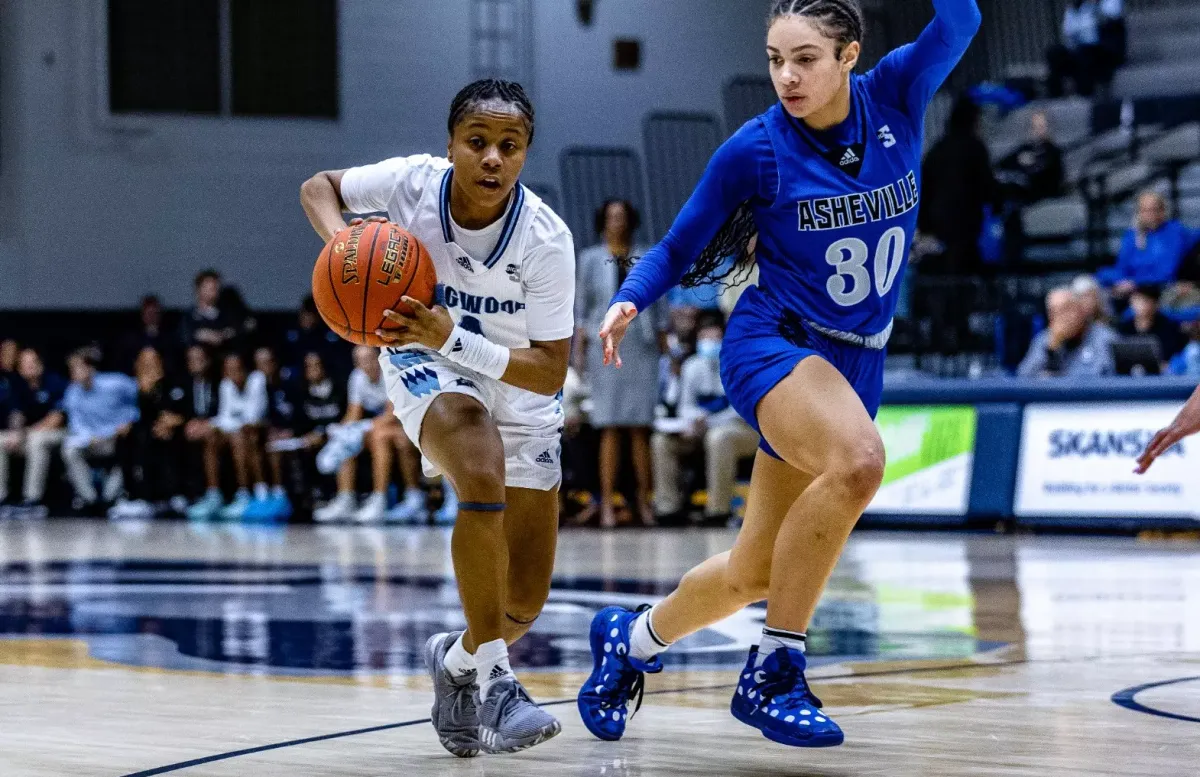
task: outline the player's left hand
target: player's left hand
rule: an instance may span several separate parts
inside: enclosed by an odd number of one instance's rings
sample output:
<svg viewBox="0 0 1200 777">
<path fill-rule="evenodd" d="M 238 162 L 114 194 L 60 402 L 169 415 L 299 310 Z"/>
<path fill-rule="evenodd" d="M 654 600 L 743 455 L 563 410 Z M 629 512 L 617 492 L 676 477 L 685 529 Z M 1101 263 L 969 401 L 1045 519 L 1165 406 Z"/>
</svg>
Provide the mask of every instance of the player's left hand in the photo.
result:
<svg viewBox="0 0 1200 777">
<path fill-rule="evenodd" d="M 454 328 L 454 322 L 446 309 L 438 305 L 428 308 L 418 300 L 405 296 L 401 300 L 412 309 L 412 314 L 404 314 L 389 310 L 384 312 L 385 318 L 391 323 L 397 325 L 393 328 L 376 330 L 376 335 L 390 345 L 402 345 L 419 344 L 434 350 L 440 350 L 449 338 Z"/>
<path fill-rule="evenodd" d="M 1136 474 L 1144 474 L 1157 458 L 1169 450 L 1186 437 L 1200 432 L 1200 389 L 1185 406 L 1171 424 L 1157 433 L 1137 461 Z"/>
</svg>

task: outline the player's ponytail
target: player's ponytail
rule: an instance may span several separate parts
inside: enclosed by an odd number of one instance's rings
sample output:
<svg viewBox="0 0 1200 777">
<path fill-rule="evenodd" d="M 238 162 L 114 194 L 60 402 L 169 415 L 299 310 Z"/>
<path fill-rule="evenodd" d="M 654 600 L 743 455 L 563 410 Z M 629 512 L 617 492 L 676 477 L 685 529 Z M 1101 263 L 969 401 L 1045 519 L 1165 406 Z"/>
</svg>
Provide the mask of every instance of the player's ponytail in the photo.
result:
<svg viewBox="0 0 1200 777">
<path fill-rule="evenodd" d="M 683 287 L 697 287 L 721 283 L 731 286 L 737 286 L 748 278 L 754 263 L 754 256 L 750 249 L 750 242 L 758 234 L 750 203 L 746 201 L 736 210 L 702 251 L 690 269 L 680 281 Z"/>
<path fill-rule="evenodd" d="M 864 17 L 859 0 L 773 0 L 768 20 L 768 26 L 780 18 L 788 16 L 800 16 L 811 20 L 821 31 L 827 37 L 837 41 L 836 56 L 840 57 L 844 47 L 855 41 L 862 42 L 864 32 Z"/>
</svg>

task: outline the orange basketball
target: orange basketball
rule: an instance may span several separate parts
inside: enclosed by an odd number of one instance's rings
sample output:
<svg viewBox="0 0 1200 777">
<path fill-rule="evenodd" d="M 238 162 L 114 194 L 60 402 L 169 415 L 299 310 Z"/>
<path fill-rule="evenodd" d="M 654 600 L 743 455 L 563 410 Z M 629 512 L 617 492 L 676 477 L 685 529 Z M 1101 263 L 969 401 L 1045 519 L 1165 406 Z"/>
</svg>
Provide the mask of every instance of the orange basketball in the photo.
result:
<svg viewBox="0 0 1200 777">
<path fill-rule="evenodd" d="M 388 345 L 376 336 L 375 330 L 393 328 L 382 313 L 387 310 L 403 313 L 411 312 L 409 306 L 400 301 L 406 295 L 431 307 L 435 298 L 436 272 L 428 251 L 416 237 L 406 230 L 390 222 L 365 222 L 347 228 L 336 234 L 319 256 L 313 271 L 312 290 L 317 309 L 324 320 L 333 331 L 352 343 L 377 347 Z"/>
</svg>

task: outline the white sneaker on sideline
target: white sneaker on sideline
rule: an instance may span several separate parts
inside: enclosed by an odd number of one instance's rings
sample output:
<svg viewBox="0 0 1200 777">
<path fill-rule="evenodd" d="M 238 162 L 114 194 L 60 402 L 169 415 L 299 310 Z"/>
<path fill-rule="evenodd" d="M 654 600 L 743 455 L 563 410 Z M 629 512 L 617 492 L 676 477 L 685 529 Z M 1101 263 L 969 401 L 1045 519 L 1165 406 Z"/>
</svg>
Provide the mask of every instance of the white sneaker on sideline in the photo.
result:
<svg viewBox="0 0 1200 777">
<path fill-rule="evenodd" d="M 325 523 L 349 519 L 353 518 L 357 509 L 357 501 L 354 494 L 347 492 L 339 492 L 335 498 L 325 505 L 313 511 L 313 517 L 315 521 Z"/>
<path fill-rule="evenodd" d="M 354 515 L 354 520 L 359 523 L 372 524 L 382 522 L 387 512 L 387 494 L 373 493 L 364 500 L 360 508 Z"/>
</svg>

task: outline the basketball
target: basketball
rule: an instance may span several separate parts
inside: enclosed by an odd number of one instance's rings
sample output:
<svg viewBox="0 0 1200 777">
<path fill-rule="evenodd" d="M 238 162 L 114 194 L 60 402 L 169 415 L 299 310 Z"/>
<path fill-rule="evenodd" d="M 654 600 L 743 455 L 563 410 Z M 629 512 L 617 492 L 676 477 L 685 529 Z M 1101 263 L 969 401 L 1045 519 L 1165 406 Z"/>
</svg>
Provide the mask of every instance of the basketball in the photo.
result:
<svg viewBox="0 0 1200 777">
<path fill-rule="evenodd" d="M 318 311 L 328 326 L 341 337 L 355 344 L 379 347 L 388 345 L 374 333 L 378 329 L 391 327 L 384 317 L 384 311 L 411 312 L 409 306 L 401 302 L 402 297 L 409 296 L 430 307 L 434 303 L 436 275 L 432 260 L 426 248 L 413 234 L 393 223 L 372 221 L 353 225 L 337 233 L 320 254 L 313 271 L 312 294 Z"/>
</svg>

